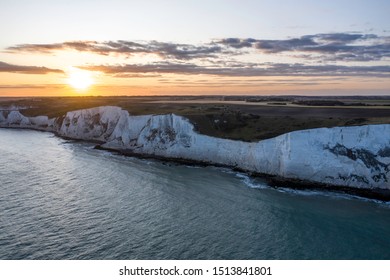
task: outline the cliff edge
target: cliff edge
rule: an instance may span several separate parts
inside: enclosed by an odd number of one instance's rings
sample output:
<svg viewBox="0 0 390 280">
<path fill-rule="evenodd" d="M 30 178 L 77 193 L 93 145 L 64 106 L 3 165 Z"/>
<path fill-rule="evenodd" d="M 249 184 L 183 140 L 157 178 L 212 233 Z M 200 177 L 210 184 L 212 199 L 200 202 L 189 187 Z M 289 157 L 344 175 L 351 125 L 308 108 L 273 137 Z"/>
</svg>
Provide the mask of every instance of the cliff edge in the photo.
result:
<svg viewBox="0 0 390 280">
<path fill-rule="evenodd" d="M 145 155 L 210 164 L 224 165 L 250 172 L 270 175 L 293 180 L 298 180 L 334 186 L 342 186 L 363 189 L 371 189 L 390 190 L 390 124 L 310 129 L 284 134 L 274 138 L 253 143 L 216 138 L 197 133 L 192 125 L 187 119 L 173 114 L 159 115 L 132 116 L 126 111 L 113 105 L 69 112 L 63 117 L 50 119 L 46 116 L 26 117 L 16 110 L 0 111 L 0 127 L 29 128 L 53 132 L 61 136 L 75 139 L 99 141 L 103 148 L 111 149 L 141 155 Z"/>
</svg>

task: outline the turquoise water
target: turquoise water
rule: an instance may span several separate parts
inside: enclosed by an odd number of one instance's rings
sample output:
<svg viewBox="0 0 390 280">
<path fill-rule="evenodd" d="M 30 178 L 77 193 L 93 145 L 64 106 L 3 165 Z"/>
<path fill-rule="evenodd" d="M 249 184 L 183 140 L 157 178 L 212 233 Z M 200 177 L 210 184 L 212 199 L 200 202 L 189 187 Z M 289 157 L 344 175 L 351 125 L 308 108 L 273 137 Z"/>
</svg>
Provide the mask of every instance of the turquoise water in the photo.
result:
<svg viewBox="0 0 390 280">
<path fill-rule="evenodd" d="M 287 190 L 275 190 L 266 186 L 264 182 L 228 170 L 211 167 L 191 167 L 121 156 L 93 149 L 93 144 L 66 141 L 47 133 L 24 130 L 0 129 L 0 259 L 390 259 L 390 205 L 382 203 L 329 193 L 315 192 L 295 192 Z"/>
</svg>

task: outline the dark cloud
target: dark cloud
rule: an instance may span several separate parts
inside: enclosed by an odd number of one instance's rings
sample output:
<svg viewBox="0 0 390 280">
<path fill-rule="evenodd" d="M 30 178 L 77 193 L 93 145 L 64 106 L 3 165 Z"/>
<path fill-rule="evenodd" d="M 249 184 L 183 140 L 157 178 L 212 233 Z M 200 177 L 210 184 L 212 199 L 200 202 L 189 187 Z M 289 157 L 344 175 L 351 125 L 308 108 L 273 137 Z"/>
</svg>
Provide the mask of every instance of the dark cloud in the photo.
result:
<svg viewBox="0 0 390 280">
<path fill-rule="evenodd" d="M 206 58 L 215 56 L 222 52 L 222 47 L 213 43 L 197 46 L 198 45 L 167 43 L 165 42 L 152 41 L 143 43 L 139 43 L 130 41 L 119 40 L 117 41 L 107 41 L 103 42 L 91 41 L 79 41 L 65 42 L 57 44 L 23 44 L 7 48 L 8 51 L 14 52 L 18 51 L 27 52 L 35 52 L 46 53 L 61 50 L 74 50 L 82 52 L 87 52 L 96 53 L 102 55 L 116 54 L 127 55 L 129 56 L 141 53 L 148 54 L 154 54 L 166 58 L 185 60 L 197 58 Z"/>
<path fill-rule="evenodd" d="M 249 48 L 253 46 L 253 42 L 254 44 L 257 40 L 250 38 L 245 39 L 235 38 L 226 38 L 219 41 L 217 41 L 217 43 L 231 47 L 237 49 L 245 48 Z"/>
<path fill-rule="evenodd" d="M 25 44 L 8 47 L 7 50 L 13 52 L 33 52 L 48 53 L 60 50 L 74 50 L 82 52 L 89 52 L 101 55 L 107 55 L 116 54 L 130 56 L 138 54 L 154 54 L 166 59 L 185 60 L 204 58 L 218 58 L 223 54 L 239 54 L 249 49 L 255 50 L 266 53 L 296 52 L 322 55 L 324 59 L 333 61 L 337 60 L 346 61 L 375 61 L 390 57 L 390 37 L 379 36 L 374 34 L 344 33 L 329 33 L 325 34 L 306 35 L 296 38 L 292 38 L 284 40 L 270 40 L 247 38 L 225 38 L 198 45 L 154 41 L 142 42 L 138 42 L 121 40 L 115 41 L 74 41 L 52 44 Z"/>
<path fill-rule="evenodd" d="M 8 51 L 13 52 L 20 52 L 18 51 L 27 52 L 32 52 L 45 53 L 49 53 L 53 51 L 62 49 L 63 48 L 63 44 L 19 44 L 21 45 L 12 46 L 7 48 Z"/>
<path fill-rule="evenodd" d="M 317 44 L 312 38 L 308 37 L 304 36 L 306 37 L 297 38 L 286 40 L 258 40 L 254 45 L 255 48 L 267 52 L 276 52 L 291 51 L 300 49 L 306 47 L 312 47 L 317 45 Z"/>
<path fill-rule="evenodd" d="M 149 46 L 152 52 L 164 57 L 179 59 L 183 59 L 204 58 L 211 57 L 222 52 L 222 48 L 220 46 L 207 44 L 208 45 L 199 46 L 184 44 L 165 43 L 161 42 L 153 41 Z"/>
<path fill-rule="evenodd" d="M 335 61 L 337 60 L 346 61 L 375 61 L 390 57 L 390 37 L 380 37 L 374 34 L 340 33 L 331 33 L 327 34 L 306 35 L 301 37 L 284 40 L 265 40 L 245 39 L 235 38 L 223 39 L 215 42 L 235 49 L 243 48 L 253 48 L 259 51 L 267 53 L 296 52 L 311 53 L 324 56 L 323 59 Z"/>
<path fill-rule="evenodd" d="M 193 64 L 169 63 L 164 63 L 146 64 L 140 65 L 136 64 L 116 65 L 107 65 L 81 66 L 78 68 L 94 71 L 100 71 L 110 75 L 139 74 L 170 74 L 197 75 L 201 74 L 223 76 L 255 77 L 258 76 L 363 76 L 390 77 L 390 66 L 350 66 L 328 65 L 316 65 L 312 66 L 300 64 L 271 64 L 246 67 L 244 63 L 241 67 L 210 67 Z"/>
<path fill-rule="evenodd" d="M 373 34 L 368 34 L 348 33 L 331 33 L 329 34 L 319 34 L 311 36 L 310 37 L 327 42 L 349 43 L 359 40 L 375 39 L 379 37 L 378 36 Z"/>
<path fill-rule="evenodd" d="M 9 64 L 4 62 L 0 61 L 0 72 L 9 72 L 27 74 L 38 74 L 59 73 L 63 73 L 63 71 L 58 69 L 53 69 L 45 67 L 31 66 L 26 66 Z"/>
</svg>

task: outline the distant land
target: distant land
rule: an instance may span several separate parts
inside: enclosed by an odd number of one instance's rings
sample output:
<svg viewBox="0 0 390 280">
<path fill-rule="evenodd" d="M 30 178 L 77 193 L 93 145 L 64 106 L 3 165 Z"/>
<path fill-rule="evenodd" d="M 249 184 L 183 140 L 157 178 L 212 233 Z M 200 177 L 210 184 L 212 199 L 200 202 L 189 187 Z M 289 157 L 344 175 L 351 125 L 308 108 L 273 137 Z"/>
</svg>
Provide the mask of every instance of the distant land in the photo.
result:
<svg viewBox="0 0 390 280">
<path fill-rule="evenodd" d="M 20 112 L 26 116 L 37 116 L 44 115 L 50 117 L 58 117 L 70 111 L 101 106 L 118 106 L 128 111 L 131 115 L 164 114 L 173 113 L 188 118 L 198 132 L 207 135 L 221 138 L 254 142 L 270 138 L 292 131 L 323 127 L 350 126 L 372 124 L 383 124 L 390 123 L 390 96 L 253 96 L 122 96 L 118 97 L 86 96 L 77 97 L 46 97 L 16 98 L 6 97 L 0 98 L 0 109 L 19 108 Z"/>
</svg>

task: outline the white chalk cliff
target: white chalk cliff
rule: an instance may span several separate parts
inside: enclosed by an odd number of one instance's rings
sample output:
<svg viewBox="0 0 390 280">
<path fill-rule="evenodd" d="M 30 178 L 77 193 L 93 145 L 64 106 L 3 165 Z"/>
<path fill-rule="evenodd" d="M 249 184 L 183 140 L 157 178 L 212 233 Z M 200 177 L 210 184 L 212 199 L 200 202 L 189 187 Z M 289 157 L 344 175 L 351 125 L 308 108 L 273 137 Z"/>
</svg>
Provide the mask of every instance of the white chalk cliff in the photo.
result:
<svg viewBox="0 0 390 280">
<path fill-rule="evenodd" d="M 279 176 L 288 179 L 294 179 L 337 186 L 344 186 L 357 188 L 390 190 L 390 124 L 347 127 L 321 128 L 298 131 L 284 134 L 274 138 L 253 143 L 216 138 L 200 134 L 195 131 L 193 126 L 187 119 L 173 114 L 161 115 L 132 116 L 126 111 L 118 107 L 107 106 L 68 112 L 64 117 L 50 119 L 46 116 L 34 117 L 26 117 L 17 111 L 0 111 L 0 127 L 13 127 L 30 128 L 54 132 L 61 136 L 77 139 L 88 140 L 94 140 L 102 142 L 102 147 L 129 152 L 136 154 L 163 157 L 173 159 L 181 159 L 205 163 L 218 164 L 239 168 L 246 171 Z"/>
</svg>

